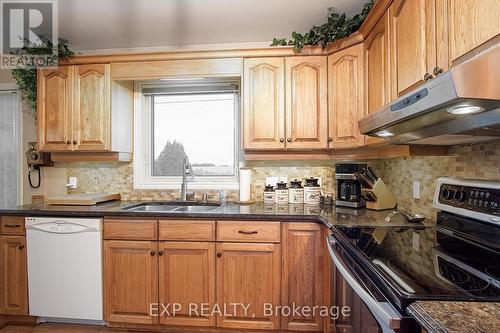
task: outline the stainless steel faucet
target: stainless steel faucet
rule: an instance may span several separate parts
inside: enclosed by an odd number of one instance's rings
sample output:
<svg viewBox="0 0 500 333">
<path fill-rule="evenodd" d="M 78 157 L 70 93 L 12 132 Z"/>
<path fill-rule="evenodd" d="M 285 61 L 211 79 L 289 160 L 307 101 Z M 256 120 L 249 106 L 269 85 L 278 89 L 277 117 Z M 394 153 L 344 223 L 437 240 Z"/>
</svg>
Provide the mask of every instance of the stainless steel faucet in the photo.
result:
<svg viewBox="0 0 500 333">
<path fill-rule="evenodd" d="M 187 188 L 188 176 L 192 176 L 193 171 L 187 155 L 186 154 L 183 160 L 183 165 L 182 169 L 183 169 L 182 175 L 181 194 L 181 200 L 183 201 L 187 201 Z"/>
</svg>

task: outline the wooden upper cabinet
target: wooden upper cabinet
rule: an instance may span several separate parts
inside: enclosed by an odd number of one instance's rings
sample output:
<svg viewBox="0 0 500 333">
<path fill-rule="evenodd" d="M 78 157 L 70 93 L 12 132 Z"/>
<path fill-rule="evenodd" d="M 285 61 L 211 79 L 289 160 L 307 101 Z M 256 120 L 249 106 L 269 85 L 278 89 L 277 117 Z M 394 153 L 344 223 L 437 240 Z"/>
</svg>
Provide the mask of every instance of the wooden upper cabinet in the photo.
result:
<svg viewBox="0 0 500 333">
<path fill-rule="evenodd" d="M 391 6 L 389 10 L 391 24 L 392 38 L 393 72 L 394 95 L 400 96 L 422 83 L 432 75 L 433 70 L 436 66 L 436 33 L 435 0 L 396 0 Z"/>
<path fill-rule="evenodd" d="M 453 0 L 447 0 L 448 8 L 449 55 L 451 63 L 461 56 L 500 34 L 500 4 L 498 0 L 463 0 L 459 1 Z"/>
<path fill-rule="evenodd" d="M 327 72 L 327 61 L 326 57 L 320 56 L 309 56 L 305 57 L 286 57 L 286 148 L 304 148 L 323 149 L 327 148 L 328 130 L 328 106 L 327 87 L 328 83 Z"/>
<path fill-rule="evenodd" d="M 241 329 L 254 329 L 273 330 L 280 329 L 279 316 L 267 315 L 264 311 L 264 304 L 278 305 L 280 300 L 280 287 L 281 257 L 279 244 L 223 243 L 217 243 L 217 301 L 218 305 L 237 303 L 251 306 L 246 313 L 242 307 L 237 307 L 235 314 L 232 307 L 228 308 L 228 316 L 218 317 L 217 322 L 218 327 Z"/>
<path fill-rule="evenodd" d="M 353 148 L 365 145 L 365 139 L 359 131 L 358 122 L 365 115 L 364 94 L 363 83 L 364 85 L 364 51 L 363 44 L 358 44 L 333 54 L 328 57 L 329 103 L 329 118 L 330 148 Z"/>
<path fill-rule="evenodd" d="M 385 105 L 391 102 L 393 98 L 391 91 L 391 76 L 390 51 L 389 14 L 386 12 L 375 26 L 371 32 L 367 37 L 364 44 L 365 46 L 365 90 L 367 113 L 370 114 L 376 112 Z M 375 144 L 385 142 L 382 138 L 367 137 L 367 144 Z"/>
<path fill-rule="evenodd" d="M 39 149 L 48 152 L 72 152 L 76 151 L 102 153 L 110 152 L 133 153 L 133 81 L 111 81 L 110 64 L 92 64 L 94 65 L 62 66 L 56 69 L 41 69 L 38 73 L 38 97 L 37 95 Z"/>
<path fill-rule="evenodd" d="M 105 320 L 112 322 L 143 324 L 154 324 L 158 322 L 158 317 L 150 316 L 150 305 L 158 302 L 158 243 L 149 241 L 104 241 L 104 306 Z"/>
<path fill-rule="evenodd" d="M 201 311 L 202 304 L 207 304 L 211 309 L 215 302 L 215 243 L 199 242 L 160 242 L 159 247 L 159 298 L 160 304 L 179 304 L 181 308 L 174 316 L 160 316 L 160 324 L 188 326 L 215 326 L 215 316 L 208 316 Z"/>
<path fill-rule="evenodd" d="M 314 223 L 283 223 L 283 254 L 282 291 L 282 300 L 281 304 L 284 306 L 322 306 L 326 305 L 324 286 L 325 283 L 323 265 L 325 251 L 322 245 L 324 243 L 321 225 Z M 318 315 L 309 317 L 290 315 L 292 316 L 283 316 L 281 320 L 281 329 L 285 330 L 314 331 L 323 331 L 324 322 L 324 318 Z"/>
<path fill-rule="evenodd" d="M 110 98 L 111 93 L 110 64 L 98 64 L 96 65 L 84 65 L 76 67 L 75 86 L 74 130 L 76 143 L 75 150 L 107 151 L 110 150 L 111 141 L 110 134 L 111 109 Z"/>
<path fill-rule="evenodd" d="M 243 80 L 244 92 L 243 100 L 244 124 L 244 149 L 275 149 L 284 148 L 285 128 L 284 68 L 285 62 L 283 58 L 254 58 L 254 59 L 244 59 L 244 76 Z"/>
<path fill-rule="evenodd" d="M 72 114 L 71 110 L 73 103 L 73 72 L 71 67 L 60 67 L 56 69 L 43 69 L 38 71 L 37 80 L 37 96 L 38 134 L 38 149 L 42 150 L 59 151 L 71 151 L 73 138 L 72 127 Z"/>
<path fill-rule="evenodd" d="M 28 315 L 28 293 L 27 270 L 26 243 L 26 238 L 23 236 L 0 236 L 0 255 L 1 253 L 0 264 L 1 271 L 0 280 L 0 313 L 14 315 Z"/>
</svg>

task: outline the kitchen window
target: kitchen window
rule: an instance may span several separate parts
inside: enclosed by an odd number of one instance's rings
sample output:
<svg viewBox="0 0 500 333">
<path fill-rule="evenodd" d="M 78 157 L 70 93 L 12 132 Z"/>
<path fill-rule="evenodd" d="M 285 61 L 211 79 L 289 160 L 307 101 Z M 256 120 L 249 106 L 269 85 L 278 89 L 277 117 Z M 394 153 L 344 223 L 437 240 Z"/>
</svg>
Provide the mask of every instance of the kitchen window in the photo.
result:
<svg viewBox="0 0 500 333">
<path fill-rule="evenodd" d="M 138 84 L 139 100 L 138 111 L 136 115 L 134 173 L 134 189 L 180 189 L 182 178 L 184 156 L 187 156 L 191 165 L 194 177 L 188 178 L 188 189 L 238 189 L 238 169 L 240 153 L 239 146 L 239 86 L 238 81 L 201 79 L 190 79 Z"/>
</svg>

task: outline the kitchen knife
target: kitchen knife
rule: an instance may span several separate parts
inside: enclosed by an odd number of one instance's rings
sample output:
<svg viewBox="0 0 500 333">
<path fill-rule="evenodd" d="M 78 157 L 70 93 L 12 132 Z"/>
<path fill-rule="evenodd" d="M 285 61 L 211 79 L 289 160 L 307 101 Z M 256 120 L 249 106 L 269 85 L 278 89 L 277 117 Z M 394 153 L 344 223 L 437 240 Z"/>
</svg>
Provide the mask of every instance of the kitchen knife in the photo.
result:
<svg viewBox="0 0 500 333">
<path fill-rule="evenodd" d="M 362 173 L 371 183 L 375 183 L 376 181 L 376 179 L 372 177 L 368 170 L 365 168 L 362 169 Z"/>
<path fill-rule="evenodd" d="M 355 175 L 358 180 L 362 183 L 363 187 L 368 188 L 373 188 L 373 182 L 364 174 L 360 172 L 356 172 Z"/>
<path fill-rule="evenodd" d="M 379 178 L 375 171 L 370 167 L 368 167 L 367 170 L 375 180 L 375 181 L 379 179 Z"/>
<path fill-rule="evenodd" d="M 371 202 L 376 202 L 377 200 L 377 199 L 376 195 L 372 192 L 367 192 L 366 191 L 365 196 L 370 199 Z"/>
</svg>

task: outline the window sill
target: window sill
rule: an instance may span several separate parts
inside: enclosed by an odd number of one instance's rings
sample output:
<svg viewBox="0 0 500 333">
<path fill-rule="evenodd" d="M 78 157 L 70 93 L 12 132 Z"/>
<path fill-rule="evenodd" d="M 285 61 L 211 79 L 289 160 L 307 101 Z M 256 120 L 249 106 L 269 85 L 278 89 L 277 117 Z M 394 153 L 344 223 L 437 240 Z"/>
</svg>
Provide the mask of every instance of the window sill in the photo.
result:
<svg viewBox="0 0 500 333">
<path fill-rule="evenodd" d="M 197 190 L 239 190 L 239 182 L 189 182 L 187 184 L 188 191 Z M 134 183 L 134 189 L 143 190 L 176 190 L 180 191 L 181 183 L 152 183 L 143 182 L 139 183 Z"/>
</svg>

